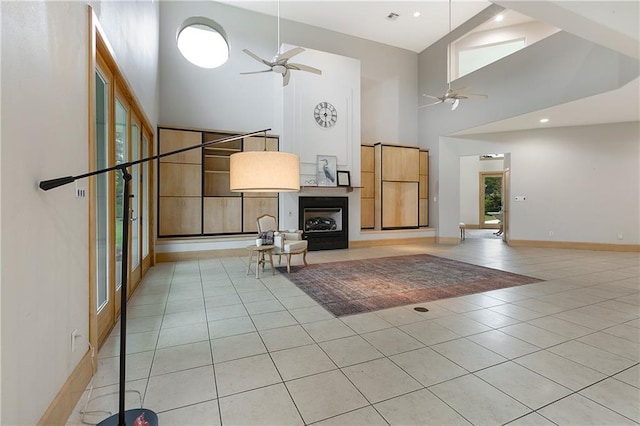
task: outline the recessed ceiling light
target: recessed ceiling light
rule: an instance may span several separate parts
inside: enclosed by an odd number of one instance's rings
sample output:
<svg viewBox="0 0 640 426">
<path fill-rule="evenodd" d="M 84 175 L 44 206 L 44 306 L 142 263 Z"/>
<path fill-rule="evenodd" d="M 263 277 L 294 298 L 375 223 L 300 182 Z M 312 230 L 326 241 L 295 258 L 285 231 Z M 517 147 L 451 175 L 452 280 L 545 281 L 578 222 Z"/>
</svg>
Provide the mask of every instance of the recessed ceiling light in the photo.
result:
<svg viewBox="0 0 640 426">
<path fill-rule="evenodd" d="M 548 123 L 549 121 L 549 119 L 547 118 L 543 118 L 538 121 L 541 123 Z"/>
<path fill-rule="evenodd" d="M 413 13 L 413 14 L 414 17 L 418 17 L 422 14 L 418 11 L 417 11 Z"/>
<path fill-rule="evenodd" d="M 504 18 L 505 17 L 501 14 L 497 14 L 499 15 L 496 15 L 495 20 L 497 22 L 501 22 Z"/>
</svg>

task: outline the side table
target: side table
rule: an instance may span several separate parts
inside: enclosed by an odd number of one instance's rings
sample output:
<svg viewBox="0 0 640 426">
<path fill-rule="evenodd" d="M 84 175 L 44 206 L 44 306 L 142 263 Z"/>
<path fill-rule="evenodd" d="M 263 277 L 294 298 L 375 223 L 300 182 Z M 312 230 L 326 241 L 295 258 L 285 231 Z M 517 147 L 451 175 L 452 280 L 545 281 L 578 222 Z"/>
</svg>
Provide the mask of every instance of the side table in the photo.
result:
<svg viewBox="0 0 640 426">
<path fill-rule="evenodd" d="M 259 278 L 260 265 L 264 271 L 264 266 L 267 262 L 271 265 L 272 273 L 275 276 L 275 270 L 273 265 L 272 256 L 272 251 L 275 245 L 264 245 L 260 246 L 252 245 L 245 248 L 251 252 L 247 270 L 247 275 L 249 274 L 254 253 L 256 254 L 256 278 Z M 269 255 L 267 260 L 265 254 Z"/>
</svg>

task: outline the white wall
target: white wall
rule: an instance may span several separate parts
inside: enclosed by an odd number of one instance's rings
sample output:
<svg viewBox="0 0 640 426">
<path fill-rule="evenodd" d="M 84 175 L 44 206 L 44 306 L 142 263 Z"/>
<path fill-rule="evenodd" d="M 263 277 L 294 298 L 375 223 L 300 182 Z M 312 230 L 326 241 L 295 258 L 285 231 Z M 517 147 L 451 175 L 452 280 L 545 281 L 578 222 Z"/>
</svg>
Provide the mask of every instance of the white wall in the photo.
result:
<svg viewBox="0 0 640 426">
<path fill-rule="evenodd" d="M 45 192 L 37 188 L 39 180 L 84 173 L 88 169 L 87 114 L 88 19 L 87 4 L 80 2 L 1 2 L 2 152 L 1 178 L 2 186 L 2 262 L 1 269 L 2 289 L 1 312 L 2 334 L 2 410 L 0 423 L 10 425 L 35 425 L 86 351 L 87 346 L 70 353 L 71 332 L 77 328 L 84 337 L 88 336 L 88 199 L 75 199 L 73 185 Z M 94 2 L 104 25 L 118 59 L 124 63 L 127 76 L 153 123 L 157 121 L 157 42 L 157 3 L 145 2 Z"/>
<path fill-rule="evenodd" d="M 294 58 L 298 63 L 312 64 L 322 70 L 322 75 L 299 72 L 284 89 L 283 116 L 283 132 L 280 142 L 280 150 L 296 153 L 300 159 L 301 187 L 309 180 L 317 180 L 317 155 L 336 155 L 337 169 L 351 172 L 353 186 L 360 186 L 360 101 L 361 97 L 360 86 L 361 69 L 359 60 L 316 50 L 308 49 Z M 280 194 L 280 228 L 285 229 L 298 229 L 298 196 L 347 196 L 349 200 L 349 230 L 350 238 L 356 238 L 360 229 L 359 203 L 359 191 L 347 193 L 344 188 L 301 189 L 301 193 L 292 193 Z M 314 108 L 320 102 L 330 102 L 336 109 L 338 116 L 336 124 L 329 128 L 323 128 L 317 125 L 313 115 Z M 290 49 L 292 45 L 285 45 L 283 51 Z"/>
<path fill-rule="evenodd" d="M 464 100 L 454 113 L 445 104 L 420 109 L 419 124 L 420 145 L 430 150 L 430 155 L 436 158 L 430 169 L 430 224 L 438 229 L 438 236 L 454 238 L 457 234 L 459 203 L 459 185 L 450 186 L 451 182 L 443 183 L 442 174 L 448 174 L 450 170 L 441 170 L 442 164 L 450 164 L 448 157 L 452 152 L 439 153 L 440 149 L 451 150 L 456 148 L 442 142 L 441 137 L 462 130 L 516 116 L 618 88 L 637 77 L 640 69 L 638 61 L 565 32 L 560 31 L 526 48 L 451 82 L 454 88 L 472 86 L 472 92 L 488 94 L 488 99 Z M 419 55 L 419 89 L 421 93 L 437 94 L 445 92 L 447 71 L 446 56 L 446 39 L 441 39 Z M 492 5 L 481 13 L 453 31 L 453 39 L 460 36 L 501 10 L 500 6 Z M 450 195 L 449 191 L 454 191 L 456 200 L 454 204 L 438 204 L 441 197 Z M 454 155 L 454 168 L 459 169 L 458 155 Z M 455 218 L 455 227 L 448 226 L 450 218 Z"/>
<path fill-rule="evenodd" d="M 470 156 L 460 156 L 460 217 L 459 221 L 469 225 L 479 225 L 480 215 L 479 207 L 480 187 L 480 172 L 501 172 L 504 170 L 503 166 L 504 160 L 480 160 L 479 154 Z"/>
<path fill-rule="evenodd" d="M 460 186 L 459 157 L 487 152 L 509 152 L 511 161 L 510 235 L 510 240 L 545 241 L 551 240 L 583 243 L 640 244 L 640 178 L 638 174 L 640 153 L 640 123 L 626 123 L 499 133 L 462 139 L 444 138 L 441 143 L 440 172 L 441 189 L 440 198 L 441 208 L 452 212 L 459 209 L 459 195 L 450 189 Z M 441 218 L 441 231 L 447 235 L 456 235 L 458 223 L 455 216 Z M 526 196 L 526 202 L 516 202 L 514 196 Z M 548 234 L 553 230 L 553 238 Z"/>
</svg>

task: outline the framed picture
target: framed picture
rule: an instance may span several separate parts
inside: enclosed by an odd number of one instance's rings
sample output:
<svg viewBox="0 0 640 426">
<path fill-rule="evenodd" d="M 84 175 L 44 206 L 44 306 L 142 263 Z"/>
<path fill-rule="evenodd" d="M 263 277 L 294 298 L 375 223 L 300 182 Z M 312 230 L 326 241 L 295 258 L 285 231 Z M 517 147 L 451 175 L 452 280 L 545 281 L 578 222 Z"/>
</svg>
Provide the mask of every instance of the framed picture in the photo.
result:
<svg viewBox="0 0 640 426">
<path fill-rule="evenodd" d="M 337 186 L 337 173 L 336 169 L 337 165 L 337 156 L 317 155 L 317 186 L 333 187 Z"/>
<path fill-rule="evenodd" d="M 337 171 L 337 186 L 351 186 L 350 177 L 350 172 L 348 171 Z"/>
</svg>

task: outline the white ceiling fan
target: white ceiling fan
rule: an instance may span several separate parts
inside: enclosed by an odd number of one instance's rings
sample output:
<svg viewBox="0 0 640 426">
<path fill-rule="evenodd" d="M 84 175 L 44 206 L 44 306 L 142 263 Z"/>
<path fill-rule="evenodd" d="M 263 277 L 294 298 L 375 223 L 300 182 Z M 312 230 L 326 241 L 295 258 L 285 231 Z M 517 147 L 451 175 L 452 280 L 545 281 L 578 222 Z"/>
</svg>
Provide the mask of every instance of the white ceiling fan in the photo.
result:
<svg viewBox="0 0 640 426">
<path fill-rule="evenodd" d="M 447 102 L 452 104 L 451 111 L 456 110 L 460 104 L 460 100 L 474 98 L 488 98 L 486 94 L 464 93 L 471 88 L 469 87 L 464 87 L 457 89 L 452 89 L 450 80 L 451 76 L 451 72 L 450 68 L 451 64 L 451 6 L 452 0 L 449 0 L 449 35 L 448 33 L 449 41 L 447 48 L 447 75 L 448 89 L 443 96 L 436 96 L 425 94 L 422 95 L 428 98 L 437 100 L 438 101 L 418 107 L 422 108 Z"/>
<path fill-rule="evenodd" d="M 302 64 L 293 63 L 289 63 L 288 60 L 297 55 L 305 51 L 305 49 L 301 47 L 296 47 L 285 52 L 280 52 L 280 2 L 278 0 L 277 5 L 277 20 L 278 42 L 278 52 L 270 61 L 262 58 L 247 49 L 243 49 L 243 52 L 260 62 L 269 67 L 269 69 L 249 72 L 242 72 L 243 75 L 270 72 L 275 72 L 282 75 L 283 79 L 283 87 L 288 85 L 290 78 L 290 70 L 305 71 L 321 75 L 322 71 L 316 68 Z"/>
</svg>

